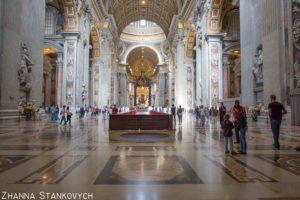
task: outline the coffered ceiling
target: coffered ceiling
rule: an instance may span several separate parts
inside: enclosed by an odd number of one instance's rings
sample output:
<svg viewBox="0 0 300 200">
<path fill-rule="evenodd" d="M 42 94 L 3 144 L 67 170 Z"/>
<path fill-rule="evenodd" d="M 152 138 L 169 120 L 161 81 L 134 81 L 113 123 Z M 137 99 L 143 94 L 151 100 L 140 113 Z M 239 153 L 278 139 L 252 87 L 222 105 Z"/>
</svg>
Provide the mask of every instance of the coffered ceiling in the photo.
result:
<svg viewBox="0 0 300 200">
<path fill-rule="evenodd" d="M 124 28 L 132 22 L 137 21 L 143 19 L 155 22 L 157 24 L 163 29 L 166 35 L 168 35 L 169 30 L 172 20 L 173 16 L 178 14 L 180 12 L 182 1 L 176 0 L 110 0 L 106 0 L 106 4 L 108 9 L 108 12 L 114 16 L 118 29 L 120 35 Z"/>
</svg>

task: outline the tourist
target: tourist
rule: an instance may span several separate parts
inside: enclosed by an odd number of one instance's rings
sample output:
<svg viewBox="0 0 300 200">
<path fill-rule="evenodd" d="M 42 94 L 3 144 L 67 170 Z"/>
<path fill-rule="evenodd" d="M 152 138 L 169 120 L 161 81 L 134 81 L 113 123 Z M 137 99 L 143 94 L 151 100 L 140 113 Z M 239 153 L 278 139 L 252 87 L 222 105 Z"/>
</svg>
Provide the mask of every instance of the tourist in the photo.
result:
<svg viewBox="0 0 300 200">
<path fill-rule="evenodd" d="M 212 115 L 213 123 L 216 124 L 217 123 L 218 111 L 217 107 L 216 106 L 212 108 Z"/>
<path fill-rule="evenodd" d="M 61 124 L 63 124 L 63 122 L 65 126 L 66 124 L 66 106 L 64 105 L 60 113 L 61 118 L 60 123 Z"/>
<path fill-rule="evenodd" d="M 177 114 L 179 122 L 179 125 L 182 125 L 182 122 L 183 110 L 181 106 L 181 104 L 177 110 Z"/>
<path fill-rule="evenodd" d="M 176 108 L 174 104 L 173 103 L 171 109 L 171 113 L 173 120 L 174 124 L 176 124 Z"/>
<path fill-rule="evenodd" d="M 55 112 L 55 121 L 59 120 L 59 109 L 58 105 L 56 105 Z"/>
<path fill-rule="evenodd" d="M 85 108 L 82 106 L 81 105 L 79 112 L 80 115 L 79 118 L 83 118 L 85 114 Z"/>
<path fill-rule="evenodd" d="M 50 109 L 51 115 L 51 121 L 53 121 L 57 120 L 56 117 L 56 108 L 53 104 Z"/>
<path fill-rule="evenodd" d="M 236 99 L 235 104 L 232 109 L 232 114 L 234 119 L 235 131 L 236 142 L 234 142 L 238 144 L 240 143 L 239 132 L 239 127 L 237 125 L 237 120 L 238 112 L 240 107 L 240 103 L 238 99 L 237 101 Z"/>
<path fill-rule="evenodd" d="M 284 106 L 280 103 L 276 101 L 276 97 L 275 95 L 271 95 L 270 98 L 271 102 L 268 107 L 271 126 L 272 131 L 274 140 L 274 148 L 277 150 L 281 149 L 280 148 L 279 137 L 280 133 L 280 129 L 282 118 L 283 115 L 287 113 L 287 112 Z"/>
<path fill-rule="evenodd" d="M 67 116 L 67 120 L 65 124 L 69 123 L 70 126 L 71 124 L 71 119 L 73 114 L 71 113 L 73 112 L 71 112 L 69 107 L 67 107 L 67 113 L 66 111 Z"/>
<path fill-rule="evenodd" d="M 222 123 L 224 122 L 224 117 L 226 114 L 226 108 L 223 102 L 221 102 L 221 104 L 219 108 L 219 111 L 220 123 L 222 127 Z"/>
<path fill-rule="evenodd" d="M 200 118 L 200 111 L 198 106 L 196 106 L 195 110 L 196 120 L 198 121 Z"/>
<path fill-rule="evenodd" d="M 240 102 L 238 100 L 234 103 L 237 105 L 235 109 L 236 109 L 236 125 L 235 125 L 239 131 L 239 138 L 241 150 L 240 154 L 247 154 L 247 148 L 246 133 L 248 128 L 247 123 L 247 118 L 246 111 L 244 107 L 240 106 Z"/>
<path fill-rule="evenodd" d="M 201 126 L 203 127 L 205 125 L 206 113 L 204 106 L 200 106 L 200 111 L 198 112 L 200 112 Z"/>
<path fill-rule="evenodd" d="M 225 143 L 225 154 L 228 154 L 229 152 L 228 147 L 230 144 L 230 153 L 233 154 L 237 154 L 234 152 L 233 143 L 233 139 L 232 139 L 234 126 L 232 122 L 228 119 L 231 117 L 227 114 L 225 114 L 224 119 L 225 120 L 221 123 L 223 131 L 223 132 Z"/>
<path fill-rule="evenodd" d="M 116 106 L 116 104 L 115 104 L 112 109 L 112 114 L 114 115 L 118 114 L 118 108 Z"/>
</svg>

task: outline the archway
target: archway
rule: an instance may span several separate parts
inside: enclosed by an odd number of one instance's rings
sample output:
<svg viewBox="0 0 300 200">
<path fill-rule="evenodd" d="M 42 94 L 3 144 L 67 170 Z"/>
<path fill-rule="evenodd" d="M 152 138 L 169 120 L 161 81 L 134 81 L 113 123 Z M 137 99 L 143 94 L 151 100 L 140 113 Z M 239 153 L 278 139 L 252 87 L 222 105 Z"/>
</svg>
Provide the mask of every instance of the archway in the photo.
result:
<svg viewBox="0 0 300 200">
<path fill-rule="evenodd" d="M 127 72 L 129 82 L 133 85 L 132 89 L 130 92 L 130 98 L 134 105 L 145 106 L 150 106 L 155 103 L 156 96 L 154 84 L 157 82 L 157 77 L 159 69 L 158 68 L 159 59 L 156 52 L 148 47 L 142 46 L 134 49 L 129 52 L 126 61 L 128 63 Z"/>
<path fill-rule="evenodd" d="M 49 107 L 53 105 L 59 105 L 60 101 L 61 95 L 59 90 L 57 90 L 60 79 L 59 74 L 58 63 L 59 55 L 56 49 L 53 47 L 49 45 L 44 45 L 44 53 L 43 74 L 43 98 L 44 96 L 43 104 L 45 107 Z"/>
</svg>

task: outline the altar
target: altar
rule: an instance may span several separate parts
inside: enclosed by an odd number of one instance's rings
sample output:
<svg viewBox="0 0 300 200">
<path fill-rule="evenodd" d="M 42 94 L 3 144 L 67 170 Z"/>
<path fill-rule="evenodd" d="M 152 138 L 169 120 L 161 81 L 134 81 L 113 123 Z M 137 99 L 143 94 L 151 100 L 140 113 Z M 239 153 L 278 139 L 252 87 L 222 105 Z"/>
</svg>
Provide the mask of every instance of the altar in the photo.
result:
<svg viewBox="0 0 300 200">
<path fill-rule="evenodd" d="M 158 138 L 160 142 L 168 139 L 172 139 L 174 137 L 175 131 L 173 127 L 173 123 L 172 116 L 169 114 L 158 112 L 151 110 L 146 110 L 144 109 L 140 110 L 136 109 L 129 112 L 117 114 L 115 115 L 111 115 L 109 119 L 109 131 L 110 139 L 117 140 L 124 140 L 128 141 L 125 136 L 129 136 L 132 138 L 142 137 L 143 139 L 148 138 L 154 139 Z"/>
<path fill-rule="evenodd" d="M 153 111 L 152 110 L 148 111 L 143 110 L 143 111 L 134 110 L 129 112 L 113 115 L 110 116 L 109 121 L 109 130 L 172 130 L 173 128 L 173 123 L 171 115 L 164 113 Z"/>
</svg>

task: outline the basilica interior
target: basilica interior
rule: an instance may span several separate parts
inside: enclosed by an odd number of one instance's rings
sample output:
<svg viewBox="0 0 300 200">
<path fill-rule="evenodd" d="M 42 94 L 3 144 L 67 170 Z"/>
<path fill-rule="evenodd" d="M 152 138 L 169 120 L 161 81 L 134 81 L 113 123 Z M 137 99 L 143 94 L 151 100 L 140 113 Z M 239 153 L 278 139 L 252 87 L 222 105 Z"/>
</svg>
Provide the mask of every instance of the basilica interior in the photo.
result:
<svg viewBox="0 0 300 200">
<path fill-rule="evenodd" d="M 300 30 L 300 2 L 296 0 L 0 0 L 0 192 L 22 195 L 31 192 L 38 196 L 41 191 L 77 194 L 81 192 L 89 193 L 89 198 L 67 198 L 72 199 L 124 199 L 128 200 L 207 199 L 259 199 L 263 200 L 284 199 L 300 199 Z M 141 130 L 133 134 L 128 130 L 119 132 L 115 140 L 111 139 L 111 121 L 102 116 L 91 116 L 88 110 L 85 117 L 78 117 L 81 108 L 102 110 L 115 105 L 120 111 L 136 109 L 149 109 L 169 113 L 172 105 L 181 106 L 184 110 L 182 126 L 173 123 L 171 134 L 149 132 L 140 134 Z M 209 119 L 203 127 L 192 113 L 196 106 L 217 107 L 223 102 L 229 114 L 237 99 L 246 108 L 248 120 L 247 141 L 248 139 L 248 155 L 224 155 L 224 139 L 220 125 Z M 288 111 L 282 121 L 280 140 L 282 144 L 280 151 L 272 149 L 273 139 L 268 113 L 269 95 L 275 95 Z M 73 114 L 72 125 L 62 126 L 56 121 L 51 120 L 47 110 L 54 106 L 61 108 L 66 105 Z M 39 120 L 27 120 L 26 110 L 44 111 Z M 153 129 L 163 117 L 147 125 Z M 124 120 L 130 120 L 126 115 Z"/>
</svg>

